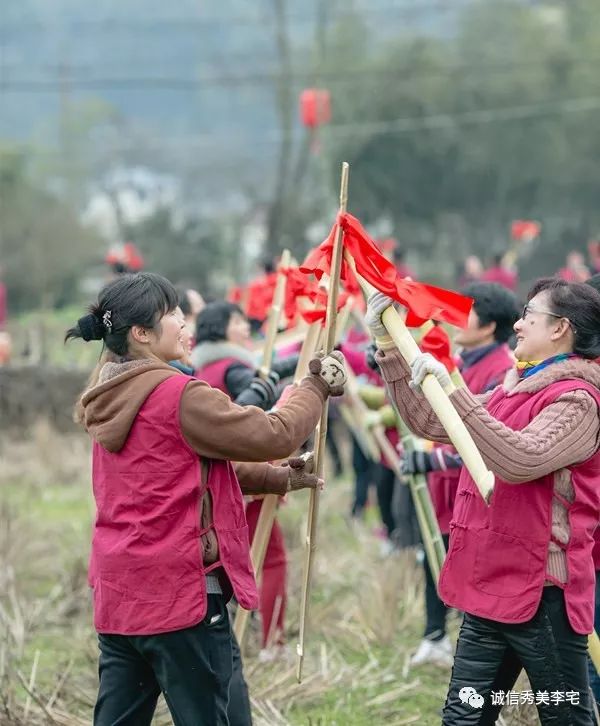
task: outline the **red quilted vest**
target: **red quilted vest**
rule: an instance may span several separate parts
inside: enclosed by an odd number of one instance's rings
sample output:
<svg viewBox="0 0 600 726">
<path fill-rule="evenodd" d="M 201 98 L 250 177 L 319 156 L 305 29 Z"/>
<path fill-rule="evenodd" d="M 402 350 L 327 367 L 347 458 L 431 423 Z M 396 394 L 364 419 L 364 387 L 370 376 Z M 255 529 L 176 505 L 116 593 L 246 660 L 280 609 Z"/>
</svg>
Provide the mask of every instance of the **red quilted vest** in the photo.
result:
<svg viewBox="0 0 600 726">
<path fill-rule="evenodd" d="M 225 383 L 225 378 L 227 370 L 234 363 L 238 364 L 242 362 L 238 359 L 233 357 L 227 357 L 215 361 L 197 369 L 194 374 L 195 377 L 207 383 L 212 387 L 222 391 L 228 395 L 230 395 Z"/>
<path fill-rule="evenodd" d="M 514 360 L 507 345 L 501 345 L 493 349 L 490 353 L 462 372 L 466 385 L 472 393 L 479 394 L 491 389 L 502 382 L 507 371 L 513 367 Z M 447 534 L 450 530 L 450 523 L 460 476 L 461 468 L 455 468 L 445 471 L 439 471 L 431 472 L 427 477 L 431 498 L 438 520 L 441 532 Z M 454 452 L 454 448 L 449 445 L 439 445 L 439 448 Z"/>
<path fill-rule="evenodd" d="M 138 412 L 124 447 L 117 453 L 110 453 L 95 441 L 93 447 L 93 486 L 97 509 L 93 537 L 89 577 L 94 593 L 94 619 L 97 632 L 130 635 L 156 634 L 193 626 L 204 618 L 206 611 L 206 572 L 222 567 L 239 602 L 246 609 L 257 608 L 257 592 L 249 555 L 248 533 L 242 496 L 234 469 L 229 461 L 200 459 L 186 442 L 179 424 L 180 398 L 191 377 L 179 375 L 169 378 L 154 389 Z M 213 502 L 213 524 L 219 544 L 220 560 L 205 571 L 201 554 L 200 503 L 207 487 Z M 207 473 L 206 481 L 202 481 L 201 469 Z"/>
<path fill-rule="evenodd" d="M 526 483 L 510 485 L 497 477 L 490 507 L 485 506 L 467 470 L 463 468 L 451 523 L 450 548 L 440 576 L 439 593 L 445 603 L 474 615 L 505 623 L 521 623 L 531 619 L 538 608 L 546 578 L 548 547 L 551 540 L 553 485 L 553 474 Z M 566 550 L 568 580 L 564 588 L 568 618 L 573 629 L 580 634 L 590 633 L 593 627 L 595 576 L 592 554 L 595 530 L 600 518 L 600 451 L 589 459 L 570 468 L 575 500 L 568 505 L 570 538 L 566 547 L 555 541 Z M 600 405 L 600 391 L 582 380 L 572 379 L 558 381 L 537 392 L 508 395 L 501 386 L 496 389 L 486 409 L 496 418 L 515 431 L 521 430 L 544 408 L 568 391 L 585 389 Z"/>
</svg>

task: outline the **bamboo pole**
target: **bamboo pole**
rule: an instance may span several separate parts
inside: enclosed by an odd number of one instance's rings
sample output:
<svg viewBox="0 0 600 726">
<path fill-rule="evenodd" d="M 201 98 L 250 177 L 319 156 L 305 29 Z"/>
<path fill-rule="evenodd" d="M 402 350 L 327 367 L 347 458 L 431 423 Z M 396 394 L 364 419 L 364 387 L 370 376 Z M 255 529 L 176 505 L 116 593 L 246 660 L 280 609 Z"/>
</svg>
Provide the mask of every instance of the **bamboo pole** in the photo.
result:
<svg viewBox="0 0 600 726">
<path fill-rule="evenodd" d="M 425 474 L 414 474 L 406 476 L 414 504 L 418 522 L 423 539 L 423 543 L 433 577 L 437 587 L 440 572 L 446 555 L 446 551 L 438 520 L 433 507 Z M 399 431 L 404 452 L 408 454 L 416 450 L 416 440 L 406 424 L 397 413 Z"/>
<path fill-rule="evenodd" d="M 259 580 L 267 547 L 276 513 L 277 495 L 268 495 L 264 497 L 256 528 L 251 550 L 251 559 L 257 580 Z M 310 324 L 306 332 L 301 350 L 294 377 L 294 382 L 298 383 L 306 374 L 308 370 L 308 365 L 316 350 L 321 332 L 320 322 Z M 242 648 L 250 613 L 239 605 L 234 622 L 234 632 L 241 648 Z"/>
<path fill-rule="evenodd" d="M 456 389 L 452 383 L 444 390 L 433 375 L 427 375 L 421 385 L 423 393 L 432 407 L 472 477 L 484 501 L 488 504 L 494 485 L 494 474 L 488 470 L 464 423 L 447 396 Z M 381 317 L 383 323 L 396 346 L 409 365 L 421 352 L 417 344 L 394 307 L 390 306 L 383 313 Z M 354 261 L 346 251 L 345 258 L 354 270 L 360 285 L 367 299 L 376 289 L 356 272 Z"/>
<path fill-rule="evenodd" d="M 380 451 L 397 478 L 402 483 L 407 480 L 412 496 L 424 546 L 436 583 L 446 554 L 445 548 L 438 521 L 433 508 L 425 476 L 407 476 L 403 474 L 399 456 L 387 437 L 383 425 L 377 425 L 372 428 L 371 432 Z M 358 391 L 358 383 L 351 369 L 347 374 L 348 379 L 347 391 L 357 411 L 359 417 L 365 414 L 367 408 Z M 396 415 L 403 445 L 405 451 L 414 450 L 414 438 L 396 411 Z"/>
<path fill-rule="evenodd" d="M 297 646 L 297 681 L 302 682 L 302 675 L 310 590 L 313 570 L 314 555 L 316 548 L 316 533 L 320 493 L 317 488 L 310 491 L 309 510 L 305 548 L 304 573 L 301 603 L 299 640 Z M 338 224 L 334 244 L 326 316 L 326 330 L 325 353 L 330 353 L 333 349 L 335 342 L 338 294 L 343 252 L 343 229 Z M 319 477 L 323 477 L 324 465 L 325 443 L 327 431 L 328 399 L 324 405 L 315 442 L 315 467 Z M 340 188 L 340 213 L 345 213 L 347 207 L 349 166 L 345 161 L 342 165 Z"/>
<path fill-rule="evenodd" d="M 271 308 L 269 314 L 259 375 L 265 379 L 270 373 L 274 348 L 285 295 L 286 276 L 280 269 L 289 267 L 290 261 L 290 251 L 286 249 L 282 254 Z M 278 499 L 277 495 L 266 495 L 263 500 L 250 552 L 251 560 L 257 581 L 260 575 L 276 511 Z M 249 613 L 240 606 L 237 611 L 234 626 L 235 635 L 241 648 L 249 617 Z"/>
</svg>

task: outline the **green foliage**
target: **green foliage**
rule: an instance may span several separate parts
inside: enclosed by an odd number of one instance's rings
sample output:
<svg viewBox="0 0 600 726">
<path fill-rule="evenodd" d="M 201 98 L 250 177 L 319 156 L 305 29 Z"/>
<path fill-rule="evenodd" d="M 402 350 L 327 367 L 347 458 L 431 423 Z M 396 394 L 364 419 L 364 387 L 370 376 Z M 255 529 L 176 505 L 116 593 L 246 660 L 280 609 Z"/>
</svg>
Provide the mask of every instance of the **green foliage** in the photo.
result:
<svg viewBox="0 0 600 726">
<path fill-rule="evenodd" d="M 99 242 L 95 235 L 82 228 L 73 211 L 64 203 L 40 186 L 33 183 L 28 176 L 24 154 L 11 148 L 0 150 L 0 258 L 6 280 L 12 310 L 29 309 L 36 307 L 52 307 L 75 295 L 77 288 L 76 281 L 91 260 L 98 255 Z"/>
<path fill-rule="evenodd" d="M 548 272 L 555 270 L 567 246 L 583 246 L 600 225 L 596 201 L 600 190 L 596 161 L 600 150 L 596 126 L 600 104 L 599 81 L 592 62 L 600 35 L 600 5 L 590 2 L 529 7 L 515 0 L 474 3 L 461 17 L 456 37 L 411 37 L 395 40 L 372 56 L 370 68 L 379 71 L 379 83 L 356 85 L 349 94 L 341 85 L 333 88 L 337 124 L 355 125 L 356 133 L 340 135 L 335 154 L 334 179 L 339 175 L 338 160 L 346 159 L 352 164 L 352 209 L 368 222 L 384 215 L 392 219 L 397 233 L 409 248 L 420 246 L 423 252 L 440 253 L 444 236 L 453 233 L 449 219 L 457 221 L 452 247 L 456 258 L 469 249 L 484 254 L 504 246 L 511 219 L 524 217 L 542 219 L 555 253 L 545 257 Z M 592 111 L 579 110 L 573 100 L 586 98 L 597 101 Z M 541 272 L 538 258 L 535 272 Z"/>
</svg>

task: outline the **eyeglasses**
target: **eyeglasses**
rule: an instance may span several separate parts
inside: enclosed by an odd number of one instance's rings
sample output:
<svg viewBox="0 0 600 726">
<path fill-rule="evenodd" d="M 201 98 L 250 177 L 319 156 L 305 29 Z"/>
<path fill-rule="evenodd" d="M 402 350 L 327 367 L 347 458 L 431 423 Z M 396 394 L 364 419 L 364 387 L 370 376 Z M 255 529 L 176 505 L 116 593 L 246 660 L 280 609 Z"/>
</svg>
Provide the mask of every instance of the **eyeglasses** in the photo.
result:
<svg viewBox="0 0 600 726">
<path fill-rule="evenodd" d="M 574 333 L 576 332 L 574 327 L 571 321 L 566 317 L 544 309 L 539 309 L 526 304 L 522 310 L 521 319 L 525 320 L 529 313 L 539 313 L 549 315 L 558 319 L 565 319 L 568 323 Z"/>
<path fill-rule="evenodd" d="M 528 313 L 540 313 L 549 315 L 558 318 L 563 318 L 564 316 L 554 313 L 550 311 L 533 307 L 526 303 L 522 311 L 521 318 L 526 320 Z"/>
</svg>

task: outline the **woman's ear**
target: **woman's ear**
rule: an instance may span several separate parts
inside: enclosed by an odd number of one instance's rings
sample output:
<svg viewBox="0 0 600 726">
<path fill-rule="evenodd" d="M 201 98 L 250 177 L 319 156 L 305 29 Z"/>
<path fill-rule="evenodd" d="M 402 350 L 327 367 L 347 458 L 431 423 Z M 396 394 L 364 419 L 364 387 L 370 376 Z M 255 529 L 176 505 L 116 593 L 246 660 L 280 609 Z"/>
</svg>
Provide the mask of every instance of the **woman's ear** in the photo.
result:
<svg viewBox="0 0 600 726">
<path fill-rule="evenodd" d="M 571 336 L 571 338 L 574 338 L 572 328 L 569 322 L 566 318 L 560 318 L 556 323 L 553 331 L 551 334 L 551 339 L 555 341 Z"/>
<path fill-rule="evenodd" d="M 132 338 L 134 342 L 144 344 L 149 342 L 150 340 L 147 329 L 141 326 L 135 326 L 135 325 L 131 327 L 130 332 Z"/>
</svg>

